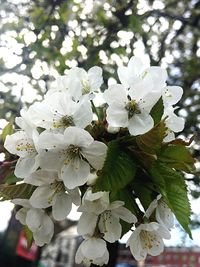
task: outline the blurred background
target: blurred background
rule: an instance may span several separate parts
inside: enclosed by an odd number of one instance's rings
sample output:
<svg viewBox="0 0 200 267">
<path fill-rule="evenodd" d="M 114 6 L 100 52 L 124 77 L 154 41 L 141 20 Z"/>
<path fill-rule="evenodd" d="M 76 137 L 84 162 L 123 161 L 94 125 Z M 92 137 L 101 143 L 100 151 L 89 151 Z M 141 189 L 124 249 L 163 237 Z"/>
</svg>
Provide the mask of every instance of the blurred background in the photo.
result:
<svg viewBox="0 0 200 267">
<path fill-rule="evenodd" d="M 102 90 L 106 89 L 108 85 L 117 82 L 116 67 L 127 63 L 130 57 L 134 55 L 140 57 L 143 61 L 152 65 L 160 65 L 168 70 L 168 84 L 182 86 L 184 90 L 184 95 L 176 112 L 186 119 L 185 129 L 179 136 L 188 140 L 195 134 L 195 141 L 191 145 L 191 150 L 197 161 L 196 165 L 197 169 L 196 174 L 184 176 L 188 183 L 192 208 L 192 226 L 194 241 L 189 240 L 180 229 L 172 231 L 172 240 L 165 244 L 168 246 L 164 254 L 154 258 L 149 257 L 145 263 L 141 263 L 137 266 L 148 266 L 195 267 L 200 266 L 200 179 L 199 175 L 200 141 L 199 137 L 200 117 L 200 1 L 196 0 L 137 0 L 31 0 L 0 0 L 0 6 L 0 132 L 0 182 L 11 184 L 16 181 L 10 165 L 6 163 L 14 159 L 3 149 L 3 144 L 6 134 L 11 132 L 11 127 L 8 122 L 14 123 L 14 119 L 22 107 L 27 107 L 36 100 L 40 100 L 51 85 L 52 81 L 59 75 L 67 74 L 68 69 L 75 66 L 82 67 L 86 70 L 95 65 L 102 67 L 104 71 L 104 83 Z M 5 202 L 0 204 L 0 267 L 38 266 L 43 267 L 74 266 L 74 252 L 80 240 L 76 235 L 76 220 L 78 216 L 73 213 L 67 220 L 56 226 L 56 234 L 52 243 L 41 250 L 35 246 L 28 252 L 24 245 L 24 236 L 20 225 L 15 221 L 12 204 Z M 118 247 L 117 267 L 128 265 L 137 265 L 124 245 L 120 243 Z"/>
</svg>

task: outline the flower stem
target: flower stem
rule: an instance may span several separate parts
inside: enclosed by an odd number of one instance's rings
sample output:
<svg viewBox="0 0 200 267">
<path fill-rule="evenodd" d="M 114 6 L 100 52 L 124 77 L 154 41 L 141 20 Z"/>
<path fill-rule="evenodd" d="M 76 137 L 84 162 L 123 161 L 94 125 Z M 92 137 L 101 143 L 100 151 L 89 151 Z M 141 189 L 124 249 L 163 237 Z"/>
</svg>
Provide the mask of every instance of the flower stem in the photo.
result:
<svg viewBox="0 0 200 267">
<path fill-rule="evenodd" d="M 94 104 L 93 100 L 90 100 L 90 101 L 92 105 L 93 110 L 97 116 L 98 120 L 101 121 L 100 115 L 97 109 Z"/>
</svg>

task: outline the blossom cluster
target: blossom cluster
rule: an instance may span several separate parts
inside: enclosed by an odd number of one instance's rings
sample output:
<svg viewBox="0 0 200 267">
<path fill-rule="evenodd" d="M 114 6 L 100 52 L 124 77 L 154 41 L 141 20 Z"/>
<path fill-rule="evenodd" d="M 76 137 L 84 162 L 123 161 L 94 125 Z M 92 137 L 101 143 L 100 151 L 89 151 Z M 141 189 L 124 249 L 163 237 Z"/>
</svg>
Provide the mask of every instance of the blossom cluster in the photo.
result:
<svg viewBox="0 0 200 267">
<path fill-rule="evenodd" d="M 105 116 L 101 119 L 97 111 L 101 108 L 94 105 L 103 81 L 101 67 L 93 67 L 87 72 L 81 68 L 70 69 L 67 75 L 58 78 L 55 86 L 48 91 L 41 102 L 36 102 L 27 109 L 21 110 L 21 116 L 16 119 L 16 124 L 19 128 L 14 134 L 6 136 L 5 147 L 10 153 L 19 156 L 15 169 L 15 176 L 22 179 L 24 183 L 34 185 L 34 190 L 30 198 L 19 198 L 11 200 L 17 205 L 22 207 L 16 212 L 16 217 L 21 223 L 29 228 L 36 243 L 41 246 L 50 242 L 54 233 L 54 221 L 60 221 L 65 219 L 72 209 L 72 204 L 76 205 L 82 214 L 78 223 L 78 232 L 84 239 L 77 251 L 76 258 L 77 263 L 102 265 L 108 263 L 109 255 L 106 242 L 112 243 L 120 239 L 124 233 L 123 228 L 123 222 L 129 223 L 132 233 L 127 243 L 136 260 L 144 260 L 147 254 L 158 255 L 163 251 L 164 246 L 163 239 L 169 239 L 174 215 L 158 191 L 149 206 L 140 218 L 130 210 L 124 201 L 111 197 L 113 191 L 93 190 L 95 184 L 104 166 L 107 156 L 109 141 L 116 140 L 124 135 L 134 137 L 145 134 L 153 128 L 155 123 L 151 111 L 161 98 L 164 110 L 161 120 L 165 120 L 166 130 L 164 142 L 169 142 L 175 138 L 174 134 L 183 130 L 184 120 L 175 114 L 176 107 L 174 106 L 180 99 L 183 93 L 182 87 L 166 85 L 167 75 L 165 70 L 160 67 L 146 67 L 139 58 L 132 57 L 127 66 L 118 67 L 118 75 L 120 83 L 111 85 L 103 93 L 104 103 L 102 107 Z M 103 132 L 93 134 L 92 128 L 99 126 L 103 127 Z M 105 132 L 109 135 L 108 139 L 104 138 Z"/>
</svg>

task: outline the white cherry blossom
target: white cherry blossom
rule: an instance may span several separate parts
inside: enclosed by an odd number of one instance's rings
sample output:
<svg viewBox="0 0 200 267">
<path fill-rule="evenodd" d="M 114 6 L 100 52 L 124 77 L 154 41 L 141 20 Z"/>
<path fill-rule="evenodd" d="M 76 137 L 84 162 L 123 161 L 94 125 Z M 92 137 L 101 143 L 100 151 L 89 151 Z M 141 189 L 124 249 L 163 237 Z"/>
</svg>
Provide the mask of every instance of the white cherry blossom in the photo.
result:
<svg viewBox="0 0 200 267">
<path fill-rule="evenodd" d="M 127 242 L 127 246 L 131 246 L 130 247 L 131 252 L 137 261 L 145 260 L 145 259 L 148 253 L 149 254 L 153 256 L 156 256 L 163 252 L 164 248 L 164 244 L 163 239 L 170 239 L 171 236 L 168 230 L 163 226 L 162 225 L 155 222 L 151 222 L 151 223 L 140 224 L 133 232 Z"/>
<path fill-rule="evenodd" d="M 85 209 L 86 211 L 82 213 L 82 214 L 78 223 L 78 227 L 77 229 L 78 233 L 84 236 L 93 236 L 97 228 L 101 234 L 103 234 L 104 239 L 112 243 L 119 239 L 120 239 L 122 232 L 122 228 L 120 223 L 120 219 L 130 223 L 136 223 L 137 219 L 136 218 L 129 210 L 124 207 L 123 208 L 124 202 L 120 201 L 115 201 L 107 205 L 104 210 L 99 214 L 96 213 L 94 209 L 95 205 L 98 209 L 99 204 L 99 200 L 93 202 L 92 213 L 89 208 L 87 204 L 86 203 Z"/>
<path fill-rule="evenodd" d="M 92 238 L 85 239 L 81 244 L 78 249 L 76 253 L 75 260 L 77 264 L 81 264 L 82 263 L 86 265 L 87 266 L 91 266 L 89 265 L 93 264 L 101 266 L 108 263 L 109 258 L 109 254 L 107 249 L 106 242 L 102 239 L 94 237 L 90 237 Z"/>
<path fill-rule="evenodd" d="M 110 201 L 109 200 L 109 192 L 103 191 L 101 191 L 93 193 L 91 188 L 88 188 L 88 189 L 85 193 L 82 198 L 82 204 L 79 208 L 78 210 L 82 212 L 89 212 L 94 213 L 98 215 L 104 211 L 106 210 L 109 205 Z"/>
<path fill-rule="evenodd" d="M 174 226 L 174 215 L 171 210 L 167 205 L 160 194 L 159 194 L 156 199 L 151 202 L 148 208 L 145 213 L 145 217 L 149 218 L 155 210 L 155 213 L 157 222 L 164 226 L 169 230 Z"/>
<path fill-rule="evenodd" d="M 104 93 L 104 97 L 109 106 L 106 112 L 107 116 L 106 118 L 109 126 L 114 127 L 127 127 L 129 131 L 132 135 L 136 135 L 143 134 L 150 130 L 153 127 L 154 123 L 153 119 L 150 114 L 149 114 L 152 108 L 158 100 L 161 94 L 156 94 L 150 93 L 144 88 L 134 88 L 127 91 L 123 85 L 117 84 L 109 87 Z"/>
<path fill-rule="evenodd" d="M 86 126 L 90 124 L 93 118 L 93 114 L 90 102 L 85 98 L 78 102 L 78 103 L 72 100 L 68 92 L 56 92 L 45 98 L 42 102 L 37 102 L 30 107 L 28 111 L 29 115 L 36 126 L 50 130 L 58 131 L 63 132 L 67 127 L 72 126 L 77 126 L 81 128 L 85 128 Z"/>
<path fill-rule="evenodd" d="M 30 133 L 28 134 L 24 131 L 21 130 L 11 135 L 7 135 L 4 145 L 5 148 L 12 154 L 19 156 L 15 169 L 15 175 L 20 178 L 24 178 L 34 172 L 39 166 L 38 151 L 39 149 L 37 145 L 39 133 L 35 130 L 34 129 L 30 135 Z"/>
<path fill-rule="evenodd" d="M 91 68 L 90 68 L 87 73 L 83 68 L 80 68 L 76 67 L 69 70 L 67 77 L 67 86 L 70 93 L 74 98 L 75 100 L 79 100 L 80 99 L 82 95 L 90 95 L 94 92 L 98 91 L 103 82 L 102 73 L 102 69 L 99 67 L 95 66 Z"/>
<path fill-rule="evenodd" d="M 46 214 L 44 210 L 40 209 L 37 209 L 31 206 L 29 200 L 25 199 L 15 199 L 11 201 L 15 204 L 23 207 L 17 211 L 16 215 L 16 219 L 20 221 L 23 225 L 27 225 L 30 230 L 32 231 L 34 240 L 38 246 L 43 246 L 44 244 L 48 244 L 51 240 L 53 236 L 54 230 L 54 225 L 50 217 Z"/>
<path fill-rule="evenodd" d="M 64 132 L 64 134 L 42 133 L 39 139 L 39 144 L 41 148 L 45 149 L 44 153 L 40 153 L 40 166 L 44 169 L 58 171 L 61 179 L 64 183 L 67 188 L 72 189 L 78 186 L 85 184 L 90 173 L 90 169 L 91 167 L 97 170 L 102 169 L 106 155 L 107 147 L 104 143 L 98 141 L 94 141 L 93 137 L 86 131 L 82 129 L 75 127 L 68 127 Z"/>
<path fill-rule="evenodd" d="M 52 177 L 53 176 L 50 171 L 43 171 L 41 170 L 37 171 L 37 176 L 32 174 L 32 180 L 34 180 L 33 178 L 39 178 L 38 176 L 42 174 L 43 176 L 46 172 L 47 177 L 46 175 L 47 180 L 42 182 L 42 178 L 40 179 L 36 179 L 40 182 L 40 186 L 37 187 L 33 193 L 30 199 L 30 202 L 33 207 L 38 208 L 46 208 L 52 206 L 52 214 L 55 220 L 64 220 L 70 212 L 72 207 L 72 203 L 77 204 L 75 205 L 80 205 L 80 194 L 78 188 L 71 190 L 67 190 L 64 185 L 63 182 L 58 179 L 58 175 L 54 174 L 55 172 L 52 173 L 56 176 L 54 176 L 54 180 L 49 184 L 49 180 L 48 176 Z M 29 177 L 29 181 L 30 183 L 30 179 Z"/>
</svg>

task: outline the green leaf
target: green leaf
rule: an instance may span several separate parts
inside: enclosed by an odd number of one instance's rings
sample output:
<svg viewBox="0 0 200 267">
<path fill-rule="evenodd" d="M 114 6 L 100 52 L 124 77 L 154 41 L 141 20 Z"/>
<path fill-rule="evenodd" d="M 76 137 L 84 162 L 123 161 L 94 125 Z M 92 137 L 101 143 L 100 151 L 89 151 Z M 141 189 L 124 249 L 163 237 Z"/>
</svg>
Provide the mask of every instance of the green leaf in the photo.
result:
<svg viewBox="0 0 200 267">
<path fill-rule="evenodd" d="M 159 161 L 164 162 L 162 163 L 167 163 L 168 166 L 177 170 L 180 170 L 191 173 L 192 172 L 195 170 L 195 166 L 194 165 L 195 161 L 192 156 L 190 152 L 185 146 L 181 145 L 167 145 L 169 146 L 164 146 L 162 150 L 161 149 L 161 153 L 159 156 Z"/>
<path fill-rule="evenodd" d="M 107 156 L 102 171 L 100 172 L 97 180 L 93 190 L 96 191 L 108 191 L 117 192 L 123 188 L 132 181 L 135 175 L 136 167 L 135 163 L 133 161 L 129 155 L 122 150 L 121 151 L 120 145 L 117 141 L 113 141 L 109 143 L 108 148 Z"/>
<path fill-rule="evenodd" d="M 152 117 L 154 121 L 154 125 L 158 124 L 161 120 L 162 116 L 163 116 L 164 108 L 162 97 L 161 97 L 152 109 L 150 113 L 150 114 Z"/>
<path fill-rule="evenodd" d="M 178 172 L 163 164 L 159 163 L 158 163 L 153 166 L 153 167 L 150 172 L 153 181 L 155 185 L 159 188 L 160 192 L 164 198 L 169 207 L 175 215 L 177 219 L 186 232 L 189 234 L 190 238 L 192 238 L 192 235 L 188 225 L 189 225 L 190 221 L 190 217 L 191 213 L 190 208 L 190 204 L 188 198 L 187 191 L 187 187 L 183 177 L 180 172 Z"/>
<path fill-rule="evenodd" d="M 150 203 L 155 199 L 158 193 L 157 192 L 155 187 L 150 178 L 145 172 L 141 171 L 136 173 L 136 177 L 135 177 L 133 185 L 133 189 L 135 194 L 139 199 L 144 209 L 145 210 L 149 207 Z"/>
<path fill-rule="evenodd" d="M 23 179 L 21 179 L 15 176 L 14 173 L 13 173 L 9 174 L 9 175 L 5 177 L 4 182 L 6 184 L 15 184 L 20 181 L 23 181 Z"/>
<path fill-rule="evenodd" d="M 17 198 L 27 199 L 31 197 L 32 194 L 36 187 L 32 185 L 24 183 L 20 184 L 10 185 L 0 185 L 0 201 L 9 200 Z"/>
<path fill-rule="evenodd" d="M 148 153 L 154 153 L 161 148 L 162 143 L 164 138 L 166 135 L 166 131 L 167 129 L 165 124 L 164 121 L 161 121 L 161 122 L 154 126 L 151 130 L 144 134 L 140 136 L 137 136 L 136 139 L 137 144 L 141 150 L 142 150 Z"/>
<path fill-rule="evenodd" d="M 10 123 L 8 123 L 4 128 L 1 134 L 1 138 L 3 141 L 4 142 L 6 138 L 7 135 L 11 135 L 13 132 L 13 125 Z"/>
<path fill-rule="evenodd" d="M 33 241 L 33 234 L 31 230 L 29 229 L 27 225 L 25 225 L 23 229 L 24 229 L 24 233 L 27 241 L 27 248 L 30 249 L 32 245 Z"/>
</svg>

